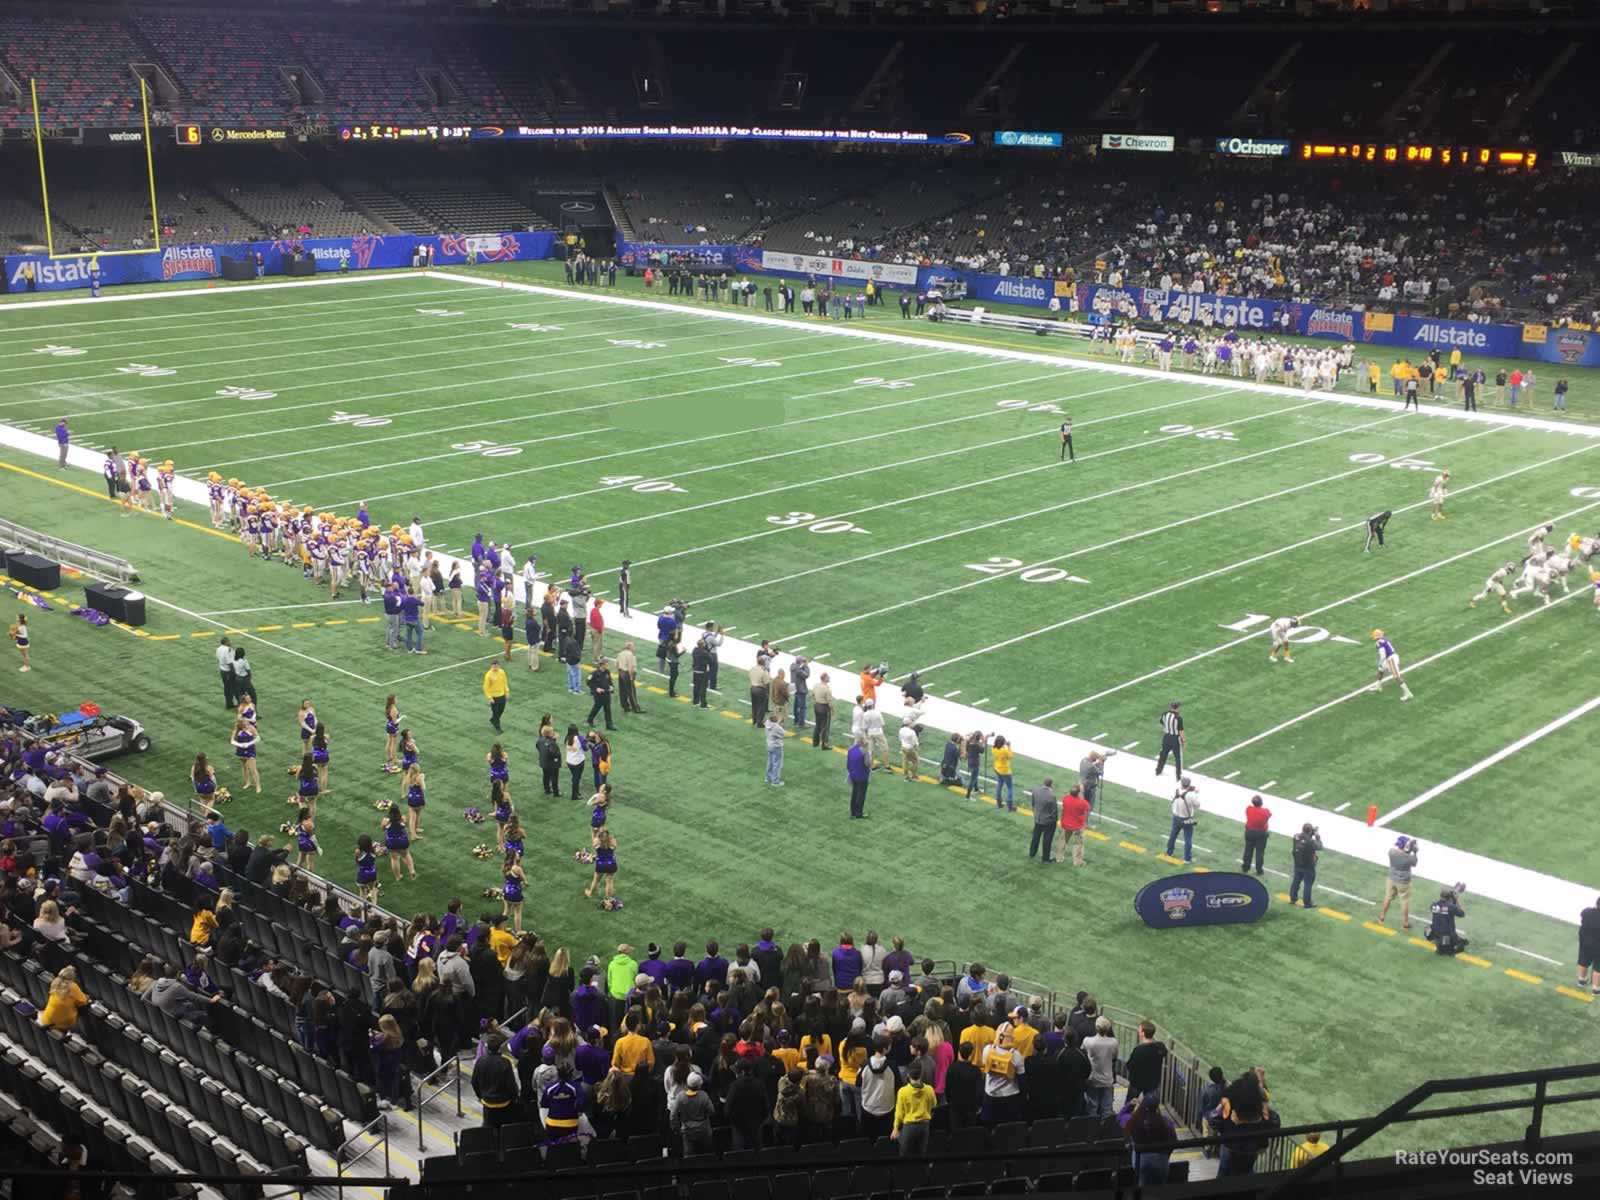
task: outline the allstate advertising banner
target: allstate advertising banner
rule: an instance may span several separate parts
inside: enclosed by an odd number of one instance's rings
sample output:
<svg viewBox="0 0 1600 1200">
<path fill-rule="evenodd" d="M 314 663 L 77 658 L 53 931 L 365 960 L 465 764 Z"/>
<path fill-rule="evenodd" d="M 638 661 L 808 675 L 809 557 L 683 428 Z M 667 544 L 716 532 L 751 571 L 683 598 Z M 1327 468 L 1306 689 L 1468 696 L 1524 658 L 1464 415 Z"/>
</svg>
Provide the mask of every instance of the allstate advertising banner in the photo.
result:
<svg viewBox="0 0 1600 1200">
<path fill-rule="evenodd" d="M 1134 909 L 1148 927 L 1159 929 L 1250 923 L 1260 919 L 1270 905 L 1269 891 L 1257 877 L 1241 873 L 1218 871 L 1171 876 L 1146 884 L 1135 896 Z"/>
<path fill-rule="evenodd" d="M 251 258 L 260 253 L 266 275 L 282 274 L 285 259 L 298 251 L 312 255 L 321 270 L 336 270 L 344 257 L 352 270 L 409 267 L 418 246 L 432 245 L 435 265 L 460 264 L 473 254 L 478 261 L 516 261 L 547 258 L 555 236 L 549 232 L 516 232 L 493 235 L 448 235 L 421 237 L 410 235 L 374 235 L 352 238 L 287 240 L 260 242 L 176 244 L 142 254 L 99 257 L 99 280 L 103 286 L 220 278 L 222 258 Z M 90 287 L 92 262 L 89 258 L 52 260 L 45 256 L 17 255 L 4 258 L 8 291 L 25 291 L 24 265 L 34 264 L 37 291 L 56 291 Z"/>
<path fill-rule="evenodd" d="M 755 247 L 740 247 L 738 258 L 738 268 L 746 272 L 807 277 L 827 277 L 862 283 L 872 281 L 877 284 L 911 288 L 918 285 L 919 268 L 910 264 L 894 264 L 840 257 L 822 256 L 771 250 Z"/>
<path fill-rule="evenodd" d="M 1277 330 L 1280 302 L 1268 300 L 1190 292 L 1176 289 L 1157 289 L 1089 284 L 1080 286 L 1078 297 L 1081 311 L 1106 317 L 1121 317 L 1158 322 L 1201 323 L 1208 314 L 1214 325 L 1249 331 Z"/>
<path fill-rule="evenodd" d="M 619 236 L 616 242 L 617 260 L 620 267 L 642 269 L 647 266 L 669 263 L 705 267 L 736 268 L 741 248 L 730 244 L 721 245 L 680 243 L 674 244 L 626 240 Z"/>
<path fill-rule="evenodd" d="M 1015 277 L 969 272 L 959 272 L 968 284 L 968 299 L 973 301 L 1007 303 L 1047 309 L 1052 297 L 1060 300 L 1062 309 L 1069 309 L 1074 292 L 1073 286 L 1063 281 L 1041 278 Z"/>
</svg>

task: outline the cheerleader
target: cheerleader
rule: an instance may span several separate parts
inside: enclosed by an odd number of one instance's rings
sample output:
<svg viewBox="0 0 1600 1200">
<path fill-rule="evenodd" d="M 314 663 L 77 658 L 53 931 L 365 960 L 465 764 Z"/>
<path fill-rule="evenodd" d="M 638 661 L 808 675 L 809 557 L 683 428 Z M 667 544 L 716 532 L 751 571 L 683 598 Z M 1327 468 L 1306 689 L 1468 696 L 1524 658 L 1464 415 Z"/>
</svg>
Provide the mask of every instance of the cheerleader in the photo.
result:
<svg viewBox="0 0 1600 1200">
<path fill-rule="evenodd" d="M 402 864 L 406 869 L 412 882 L 417 878 L 410 847 L 410 841 L 405 818 L 399 804 L 391 804 L 384 832 L 386 855 L 390 863 L 393 877 L 396 882 L 400 882 Z"/>
<path fill-rule="evenodd" d="M 608 741 L 601 733 L 591 730 L 585 740 L 591 763 L 594 783 L 597 790 L 607 785 L 611 763 L 611 749 Z"/>
<path fill-rule="evenodd" d="M 592 843 L 594 852 L 593 877 L 590 884 L 583 894 L 587 898 L 592 898 L 595 889 L 603 877 L 605 881 L 604 888 L 605 899 L 609 901 L 614 898 L 614 884 L 617 871 L 616 840 L 609 830 L 603 827 L 593 832 Z"/>
<path fill-rule="evenodd" d="M 496 780 L 491 783 L 490 803 L 493 807 L 493 813 L 497 828 L 497 846 L 503 851 L 505 847 L 505 838 L 506 830 L 513 818 L 513 810 L 508 789 L 502 781 Z"/>
<path fill-rule="evenodd" d="M 26 673 L 31 671 L 30 655 L 30 637 L 26 614 L 19 612 L 16 622 L 11 625 L 8 630 L 8 636 L 17 647 L 21 660 L 20 672 Z"/>
<path fill-rule="evenodd" d="M 606 826 L 608 810 L 611 800 L 611 789 L 609 784 L 604 784 L 599 789 L 596 794 L 589 802 L 592 810 L 591 815 L 591 833 L 597 832 Z"/>
<path fill-rule="evenodd" d="M 211 798 L 215 793 L 217 788 L 214 768 L 209 763 L 206 756 L 203 752 L 196 755 L 191 771 L 191 775 L 195 796 L 203 808 L 207 809 L 211 807 Z"/>
<path fill-rule="evenodd" d="M 256 757 L 259 738 L 253 725 L 242 716 L 245 707 L 241 706 L 241 717 L 236 720 L 231 739 L 235 753 L 241 764 L 243 775 L 242 788 L 253 787 L 258 796 L 262 791 L 258 765 Z"/>
<path fill-rule="evenodd" d="M 319 723 L 311 701 L 307 699 L 303 699 L 299 707 L 298 716 L 300 739 L 302 743 L 302 755 L 308 754 L 310 750 L 310 742 L 316 731 Z"/>
<path fill-rule="evenodd" d="M 513 933 L 519 937 L 523 934 L 522 915 L 524 888 L 526 877 L 520 862 L 520 853 L 508 850 L 504 859 L 502 891 L 503 914 L 510 919 Z"/>
<path fill-rule="evenodd" d="M 315 816 L 316 804 L 319 793 L 318 770 L 309 751 L 303 758 L 302 763 L 297 772 L 298 785 L 296 793 L 287 798 L 287 803 L 300 805 L 303 811 Z"/>
<path fill-rule="evenodd" d="M 329 762 L 328 737 L 324 723 L 318 721 L 311 742 L 311 757 L 316 768 L 319 790 L 324 793 L 328 792 Z"/>
<path fill-rule="evenodd" d="M 385 773 L 394 773 L 400 769 L 395 762 L 399 733 L 399 722 L 402 718 L 397 703 L 397 697 L 391 693 L 386 699 L 385 714 L 386 744 L 385 749 L 385 760 L 381 769 Z"/>
<path fill-rule="evenodd" d="M 376 855 L 373 842 L 369 835 L 363 834 L 359 836 L 355 855 L 357 891 L 366 904 L 373 904 L 377 903 L 379 886 L 377 876 Z"/>
<path fill-rule="evenodd" d="M 503 837 L 503 850 L 508 855 L 515 854 L 520 861 L 524 852 L 525 838 L 525 832 L 514 814 Z"/>
<path fill-rule="evenodd" d="M 309 871 L 314 871 L 319 848 L 315 836 L 314 816 L 309 809 L 302 808 L 299 813 L 296 832 L 297 858 L 296 867 Z"/>
<path fill-rule="evenodd" d="M 408 728 L 400 731 L 400 740 L 399 745 L 401 758 L 400 769 L 402 773 L 409 772 L 411 768 L 416 767 L 419 760 L 417 744 Z"/>
<path fill-rule="evenodd" d="M 408 809 L 408 817 L 410 836 L 414 839 L 424 836 L 420 827 L 420 815 L 425 805 L 425 775 L 414 761 L 404 774 L 405 798 Z"/>
<path fill-rule="evenodd" d="M 253 727 L 258 726 L 258 715 L 253 693 L 247 692 L 241 697 L 237 712 L 238 717 Z"/>
<path fill-rule="evenodd" d="M 491 783 L 498 782 L 505 784 L 509 792 L 509 764 L 500 742 L 496 742 L 491 747 L 490 751 L 486 755 L 486 761 L 488 768 L 488 776 Z"/>
</svg>

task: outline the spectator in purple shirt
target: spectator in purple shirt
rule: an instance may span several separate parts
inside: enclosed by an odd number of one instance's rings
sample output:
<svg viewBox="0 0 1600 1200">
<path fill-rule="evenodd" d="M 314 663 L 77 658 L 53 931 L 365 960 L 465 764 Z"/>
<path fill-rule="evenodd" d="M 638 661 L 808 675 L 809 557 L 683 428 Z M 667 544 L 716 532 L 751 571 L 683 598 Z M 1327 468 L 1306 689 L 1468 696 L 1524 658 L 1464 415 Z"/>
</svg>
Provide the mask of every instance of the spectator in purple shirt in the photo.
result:
<svg viewBox="0 0 1600 1200">
<path fill-rule="evenodd" d="M 692 989 L 695 984 L 695 966 L 686 956 L 686 943 L 679 942 L 674 945 L 674 958 L 666 963 L 664 970 L 666 979 L 671 993 Z"/>
<path fill-rule="evenodd" d="M 424 654 L 423 643 L 423 631 L 420 619 L 421 600 L 416 596 L 407 592 L 400 598 L 402 622 L 407 653 Z"/>
<path fill-rule="evenodd" d="M 835 987 L 841 991 L 848 991 L 862 972 L 863 963 L 861 953 L 854 945 L 852 936 L 847 932 L 841 934 L 839 944 L 832 953 L 832 962 Z"/>
<path fill-rule="evenodd" d="M 609 1019 L 609 1007 L 606 999 L 595 985 L 596 969 L 586 964 L 579 972 L 579 983 L 572 993 L 570 1001 L 574 1027 L 580 1030 L 585 1030 L 592 1026 L 604 1027 Z"/>
<path fill-rule="evenodd" d="M 583 1040 L 576 1049 L 575 1060 L 578 1069 L 585 1083 L 593 1087 L 603 1080 L 609 1072 L 611 1064 L 611 1054 L 603 1045 L 605 1029 L 595 1024 L 584 1029 Z"/>
<path fill-rule="evenodd" d="M 55 435 L 58 445 L 58 467 L 65 467 L 67 462 L 70 434 L 66 418 L 61 418 L 55 428 Z"/>
<path fill-rule="evenodd" d="M 647 946 L 645 959 L 639 963 L 639 973 L 648 976 L 665 993 L 667 989 L 665 982 L 668 971 L 668 964 L 660 960 L 660 949 L 658 945 L 652 942 Z"/>
<path fill-rule="evenodd" d="M 871 772 L 870 757 L 864 737 L 857 737 L 847 752 L 847 777 L 851 785 L 850 808 L 850 818 L 865 818 L 864 805 Z"/>
<path fill-rule="evenodd" d="M 714 939 L 706 943 L 706 955 L 694 968 L 694 984 L 697 992 L 703 992 L 708 981 L 712 981 L 717 989 L 725 986 L 729 962 L 719 954 L 719 945 Z"/>
<path fill-rule="evenodd" d="M 906 981 L 912 980 L 914 959 L 911 953 L 905 949 L 904 938 L 897 936 L 892 939 L 892 949 L 885 957 L 882 965 L 886 979 L 893 971 L 900 971 Z"/>
</svg>

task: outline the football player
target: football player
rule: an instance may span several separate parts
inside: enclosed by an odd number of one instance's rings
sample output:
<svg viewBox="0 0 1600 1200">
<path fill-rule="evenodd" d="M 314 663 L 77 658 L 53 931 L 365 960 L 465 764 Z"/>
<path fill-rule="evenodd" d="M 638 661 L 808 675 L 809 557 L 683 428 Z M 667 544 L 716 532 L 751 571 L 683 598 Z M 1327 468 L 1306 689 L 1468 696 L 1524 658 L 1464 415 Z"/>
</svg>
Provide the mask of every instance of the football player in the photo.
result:
<svg viewBox="0 0 1600 1200">
<path fill-rule="evenodd" d="M 1488 577 L 1482 589 L 1469 600 L 1469 607 L 1475 608 L 1478 602 L 1492 594 L 1498 596 L 1503 610 L 1508 614 L 1512 611 L 1507 601 L 1507 593 L 1503 582 L 1516 573 L 1517 563 L 1508 560 Z"/>
<path fill-rule="evenodd" d="M 1374 629 L 1371 635 L 1376 644 L 1378 662 L 1377 671 L 1377 681 L 1373 686 L 1373 692 L 1381 692 L 1383 684 L 1389 677 L 1399 684 L 1402 702 L 1410 701 L 1413 697 L 1401 674 L 1400 659 L 1392 643 L 1382 629 Z"/>
</svg>

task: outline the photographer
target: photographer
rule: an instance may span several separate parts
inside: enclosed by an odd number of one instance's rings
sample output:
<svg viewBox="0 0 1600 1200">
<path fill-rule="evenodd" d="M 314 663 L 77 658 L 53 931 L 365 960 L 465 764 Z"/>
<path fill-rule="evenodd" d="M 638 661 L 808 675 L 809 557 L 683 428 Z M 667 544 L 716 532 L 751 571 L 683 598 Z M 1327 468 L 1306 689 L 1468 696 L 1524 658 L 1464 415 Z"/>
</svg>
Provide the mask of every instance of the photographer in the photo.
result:
<svg viewBox="0 0 1600 1200">
<path fill-rule="evenodd" d="M 1418 861 L 1418 845 L 1417 840 L 1401 835 L 1388 853 L 1389 869 L 1384 898 L 1377 919 L 1378 924 L 1383 925 L 1391 903 L 1398 896 L 1401 901 L 1402 929 L 1410 929 L 1409 907 L 1411 888 L 1412 872 Z"/>
<path fill-rule="evenodd" d="M 1308 909 L 1316 907 L 1312 897 L 1312 889 L 1316 876 L 1316 867 L 1319 853 L 1323 847 L 1318 827 L 1308 822 L 1304 824 L 1301 831 L 1294 836 L 1292 846 L 1293 874 L 1289 894 L 1291 906 L 1299 899 L 1302 883 L 1304 887 L 1303 905 Z"/>
<path fill-rule="evenodd" d="M 1193 834 L 1200 809 L 1197 790 L 1194 786 L 1190 777 L 1184 776 L 1171 804 L 1172 821 L 1165 853 L 1169 859 L 1173 857 L 1177 838 L 1181 832 L 1184 842 L 1184 860 L 1186 864 L 1192 862 L 1193 846 Z"/>
<path fill-rule="evenodd" d="M 1458 902 L 1458 894 L 1465 891 L 1465 884 L 1458 883 L 1455 887 L 1442 890 L 1438 901 L 1431 906 L 1430 926 L 1425 935 L 1426 939 L 1434 944 L 1437 955 L 1453 956 L 1464 951 L 1469 942 L 1457 932 L 1455 922 L 1466 914 Z"/>
</svg>

